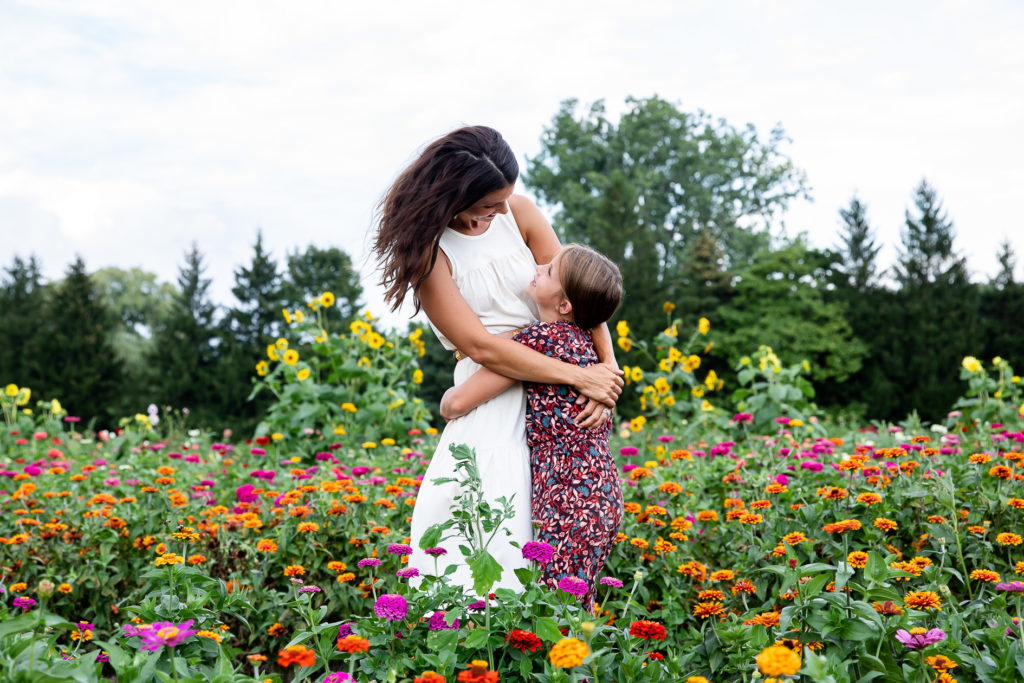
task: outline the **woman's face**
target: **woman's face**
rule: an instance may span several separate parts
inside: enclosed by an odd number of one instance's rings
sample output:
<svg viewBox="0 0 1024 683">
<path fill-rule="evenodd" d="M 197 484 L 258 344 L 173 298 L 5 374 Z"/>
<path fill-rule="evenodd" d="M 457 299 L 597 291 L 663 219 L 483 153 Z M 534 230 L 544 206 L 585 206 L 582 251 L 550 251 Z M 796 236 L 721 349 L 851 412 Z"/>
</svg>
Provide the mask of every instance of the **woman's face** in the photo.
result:
<svg viewBox="0 0 1024 683">
<path fill-rule="evenodd" d="M 503 189 L 487 194 L 467 209 L 457 214 L 453 222 L 453 227 L 464 231 L 481 232 L 488 227 L 497 214 L 506 214 L 509 209 L 507 201 L 513 192 L 514 184 Z"/>
</svg>

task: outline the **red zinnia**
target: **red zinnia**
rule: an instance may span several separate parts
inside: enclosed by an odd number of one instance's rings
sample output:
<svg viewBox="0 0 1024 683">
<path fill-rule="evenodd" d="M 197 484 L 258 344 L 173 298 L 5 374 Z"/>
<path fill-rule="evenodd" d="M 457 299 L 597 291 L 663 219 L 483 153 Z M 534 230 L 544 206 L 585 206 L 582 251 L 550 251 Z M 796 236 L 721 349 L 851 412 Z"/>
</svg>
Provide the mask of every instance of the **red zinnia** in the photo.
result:
<svg viewBox="0 0 1024 683">
<path fill-rule="evenodd" d="M 505 640 L 510 646 L 524 652 L 532 652 L 542 647 L 542 641 L 536 635 L 531 632 L 523 630 L 513 630 L 506 635 Z"/>
<path fill-rule="evenodd" d="M 666 628 L 661 624 L 657 622 L 648 620 L 639 620 L 632 623 L 630 627 L 630 635 L 637 637 L 648 639 L 666 640 Z"/>
</svg>

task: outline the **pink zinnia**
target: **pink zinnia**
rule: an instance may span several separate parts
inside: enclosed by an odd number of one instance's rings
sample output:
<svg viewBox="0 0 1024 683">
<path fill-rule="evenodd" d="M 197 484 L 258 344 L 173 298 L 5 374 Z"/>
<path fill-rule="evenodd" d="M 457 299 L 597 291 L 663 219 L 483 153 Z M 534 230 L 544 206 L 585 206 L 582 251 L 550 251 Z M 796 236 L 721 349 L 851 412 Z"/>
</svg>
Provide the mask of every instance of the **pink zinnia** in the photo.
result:
<svg viewBox="0 0 1024 683">
<path fill-rule="evenodd" d="M 544 542 L 538 541 L 530 541 L 525 544 L 522 549 L 522 556 L 526 559 L 534 561 L 540 564 L 546 564 L 552 560 L 554 553 L 554 547 Z"/>
<path fill-rule="evenodd" d="M 141 649 L 155 651 L 163 647 L 173 647 L 179 644 L 198 631 L 190 628 L 195 620 L 188 620 L 178 625 L 171 622 L 155 622 L 151 624 L 150 628 L 140 633 L 142 640 Z"/>
<path fill-rule="evenodd" d="M 896 631 L 895 638 L 909 649 L 920 649 L 942 641 L 946 638 L 945 632 L 936 628 L 923 633 L 912 634 L 906 630 L 900 629 Z"/>
</svg>

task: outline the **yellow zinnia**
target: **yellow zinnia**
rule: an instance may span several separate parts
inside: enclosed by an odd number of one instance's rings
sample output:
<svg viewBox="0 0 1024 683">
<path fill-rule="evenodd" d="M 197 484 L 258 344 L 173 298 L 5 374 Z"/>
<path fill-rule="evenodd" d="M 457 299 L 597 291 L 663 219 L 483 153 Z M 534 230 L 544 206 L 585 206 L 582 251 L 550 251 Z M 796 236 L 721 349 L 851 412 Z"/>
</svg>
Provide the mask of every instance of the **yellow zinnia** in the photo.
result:
<svg viewBox="0 0 1024 683">
<path fill-rule="evenodd" d="M 269 371 L 269 364 L 265 361 L 261 360 L 256 364 L 255 368 L 258 375 L 262 377 L 267 375 Z"/>
<path fill-rule="evenodd" d="M 773 645 L 763 650 L 756 658 L 758 667 L 762 673 L 768 676 L 795 675 L 801 667 L 801 660 L 799 655 L 786 647 Z"/>
<path fill-rule="evenodd" d="M 698 322 L 698 330 L 700 334 L 705 335 L 709 332 L 710 328 L 710 323 L 708 319 L 704 317 L 701 317 Z"/>
<path fill-rule="evenodd" d="M 297 374 L 297 378 L 299 381 L 303 381 L 309 378 L 310 374 L 310 370 L 307 368 L 301 368 Z"/>
<path fill-rule="evenodd" d="M 384 345 L 385 341 L 384 337 L 377 333 L 372 331 L 366 336 L 366 341 L 371 348 L 377 349 Z"/>
<path fill-rule="evenodd" d="M 282 359 L 285 363 L 289 365 L 295 365 L 299 359 L 299 354 L 293 349 L 288 349 L 284 354 Z"/>
<path fill-rule="evenodd" d="M 625 320 L 619 320 L 616 326 L 616 330 L 619 337 L 625 337 L 629 335 L 630 330 L 628 324 Z"/>
<path fill-rule="evenodd" d="M 981 368 L 981 363 L 975 357 L 971 356 L 965 356 L 962 362 L 962 366 L 967 370 L 972 373 L 978 372 Z"/>
<path fill-rule="evenodd" d="M 553 666 L 566 669 L 580 666 L 584 660 L 590 653 L 588 646 L 584 642 L 574 638 L 564 638 L 553 646 L 549 654 L 549 658 Z"/>
<path fill-rule="evenodd" d="M 18 394 L 19 390 L 18 386 L 12 383 L 5 386 L 5 392 L 6 396 L 10 397 L 14 397 Z"/>
</svg>

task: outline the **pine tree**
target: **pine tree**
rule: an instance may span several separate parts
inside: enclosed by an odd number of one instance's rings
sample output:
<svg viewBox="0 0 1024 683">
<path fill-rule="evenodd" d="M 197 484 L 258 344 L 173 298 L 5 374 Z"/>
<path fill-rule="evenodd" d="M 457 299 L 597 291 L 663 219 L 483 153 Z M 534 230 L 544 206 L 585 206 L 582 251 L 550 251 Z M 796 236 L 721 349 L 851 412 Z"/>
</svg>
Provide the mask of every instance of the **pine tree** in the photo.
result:
<svg viewBox="0 0 1024 683">
<path fill-rule="evenodd" d="M 360 298 L 363 292 L 358 272 L 353 268 L 350 255 L 337 248 L 320 249 L 314 245 L 308 245 L 304 252 L 296 251 L 287 255 L 287 267 L 283 285 L 282 297 L 288 306 L 299 306 L 329 290 L 335 297 L 335 304 L 343 319 L 347 321 L 355 315 L 360 305 Z"/>
<path fill-rule="evenodd" d="M 98 294 L 81 257 L 77 257 L 64 278 L 55 288 L 43 309 L 42 330 L 31 351 L 39 364 L 41 375 L 38 396 L 42 398 L 58 397 L 70 413 L 85 418 L 96 417 L 107 421 L 116 413 L 122 377 L 121 366 L 116 357 L 111 337 L 114 322 L 107 305 Z"/>
<path fill-rule="evenodd" d="M 0 289 L 0 376 L 0 383 L 10 383 L 32 387 L 37 383 L 39 376 L 38 366 L 27 352 L 33 345 L 33 340 L 39 332 L 39 322 L 45 298 L 45 290 L 37 258 L 33 254 L 27 261 L 15 255 L 13 264 L 5 269 L 7 276 Z"/>
<path fill-rule="evenodd" d="M 935 190 L 923 179 L 915 191 L 913 203 L 919 215 L 913 217 L 908 209 L 905 216 L 905 227 L 901 234 L 902 245 L 895 271 L 896 280 L 905 288 L 916 289 L 932 284 L 941 283 L 953 286 L 961 286 L 967 282 L 966 260 L 955 253 L 953 246 L 955 235 L 952 223 L 944 212 Z"/>
<path fill-rule="evenodd" d="M 962 356 L 978 354 L 977 319 L 978 304 L 976 288 L 968 281 L 965 259 L 957 254 L 954 248 L 955 233 L 952 222 L 945 213 L 935 191 L 925 180 L 914 191 L 914 214 L 907 210 L 899 258 L 894 270 L 899 285 L 898 300 L 903 313 L 898 329 L 886 351 L 890 356 L 897 386 L 901 386 L 902 408 L 907 411 L 917 410 L 923 420 L 941 420 L 962 391 L 957 372 Z"/>
<path fill-rule="evenodd" d="M 863 292 L 876 283 L 876 258 L 881 246 L 876 243 L 872 230 L 867 222 L 866 207 L 857 197 L 852 197 L 848 207 L 839 211 L 843 224 L 842 244 L 839 249 L 842 261 L 837 270 L 843 277 L 847 286 L 858 292 Z"/>
<path fill-rule="evenodd" d="M 211 280 L 203 277 L 205 269 L 197 246 L 194 242 L 186 254 L 177 279 L 178 287 L 170 313 L 154 332 L 151 354 L 148 359 L 155 402 L 180 409 L 188 408 L 196 420 L 213 419 L 216 402 L 214 398 L 213 376 L 215 372 L 216 356 L 215 342 L 216 330 L 214 317 L 216 309 L 209 299 L 208 291 Z"/>
<path fill-rule="evenodd" d="M 1004 237 L 1003 241 L 1001 242 L 997 259 L 1000 267 L 999 271 L 993 279 L 992 284 L 998 289 L 1004 289 L 1008 287 L 1012 287 L 1015 283 L 1014 271 L 1016 268 L 1016 257 L 1008 237 Z"/>
</svg>

